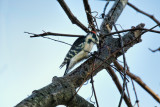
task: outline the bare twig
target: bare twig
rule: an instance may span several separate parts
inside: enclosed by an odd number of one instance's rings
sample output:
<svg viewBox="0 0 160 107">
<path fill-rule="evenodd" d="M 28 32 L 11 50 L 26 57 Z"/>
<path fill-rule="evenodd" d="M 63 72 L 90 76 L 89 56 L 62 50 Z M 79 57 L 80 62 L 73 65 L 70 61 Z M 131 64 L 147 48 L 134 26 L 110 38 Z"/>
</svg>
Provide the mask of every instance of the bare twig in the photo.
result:
<svg viewBox="0 0 160 107">
<path fill-rule="evenodd" d="M 101 15 L 102 18 L 104 18 L 106 9 L 109 3 L 109 0 L 108 0 L 106 4 L 105 5 L 104 10 L 103 8 L 103 13 Z"/>
<path fill-rule="evenodd" d="M 93 31 L 96 31 L 95 26 L 93 22 L 93 19 L 91 15 L 91 10 L 90 6 L 88 2 L 88 0 L 83 0 L 85 10 L 87 17 L 89 25 Z"/>
<path fill-rule="evenodd" d="M 28 32 L 23 32 L 25 33 L 33 35 L 34 36 L 29 36 L 32 37 L 38 37 L 51 36 L 58 36 L 71 37 L 81 37 L 85 35 L 68 34 L 54 33 L 50 32 L 45 32 L 41 34 L 36 34 Z M 142 30 L 148 31 L 156 33 L 160 33 L 160 31 L 150 29 L 142 28 L 133 28 L 131 29 L 127 29 L 119 31 L 108 33 L 110 34 L 104 35 L 104 37 L 107 36 L 113 35 L 119 33 L 128 32 L 129 31 Z M 155 26 L 153 27 L 155 27 L 159 26 L 157 25 Z"/>
<path fill-rule="evenodd" d="M 95 104 L 95 102 L 91 100 L 92 97 L 94 92 L 93 93 L 93 88 L 90 89 L 92 89 L 92 93 L 90 98 L 90 102 L 93 102 L 91 103 Z"/>
<path fill-rule="evenodd" d="M 131 78 L 133 89 L 135 94 L 136 100 L 135 105 L 137 102 L 138 107 L 139 107 L 139 102 L 138 98 L 135 87 L 134 83 L 132 78 Z"/>
<path fill-rule="evenodd" d="M 140 79 L 141 78 L 133 74 L 127 70 L 126 73 L 126 74 L 139 84 L 142 88 L 148 92 L 156 101 L 160 103 L 160 97 L 151 89 Z M 116 61 L 114 61 L 114 64 L 117 68 L 118 69 L 122 71 L 123 73 L 123 67 Z"/>
<path fill-rule="evenodd" d="M 97 107 L 99 107 L 98 100 L 96 95 L 96 91 L 95 91 L 93 78 L 93 73 L 91 75 L 91 81 L 90 81 L 92 85 L 93 92 L 95 97 Z M 95 67 L 95 65 L 93 62 L 92 71 L 94 71 Z M 95 62 L 96 59 L 94 59 L 94 62 Z"/>
<path fill-rule="evenodd" d="M 118 78 L 111 67 L 107 67 L 106 71 L 107 70 L 108 71 L 112 78 L 120 93 L 122 93 L 123 90 Z M 124 93 L 124 100 L 128 107 L 132 107 L 131 101 L 130 100 L 127 96 L 125 92 Z"/>
<path fill-rule="evenodd" d="M 91 76 L 91 82 L 93 91 L 95 98 L 97 106 L 98 107 L 99 107 L 98 101 L 95 90 L 94 85 L 93 81 L 94 83 L 92 73 Z"/>
<path fill-rule="evenodd" d="M 117 107 L 120 107 L 122 102 L 122 98 L 123 98 L 126 85 L 126 61 L 125 52 L 123 46 L 124 46 L 122 37 L 119 32 L 118 35 L 120 40 L 122 51 L 123 57 L 124 67 L 123 71 L 124 69 L 124 74 L 123 85 L 123 89 L 121 95 L 120 101 L 119 102 L 119 106 Z M 114 25 L 115 30 L 118 31 L 117 27 Z"/>
<path fill-rule="evenodd" d="M 105 59 L 103 59 L 97 56 L 96 55 L 89 52 L 92 56 L 100 60 L 104 63 L 118 71 L 124 78 L 124 74 L 115 67 L 112 65 L 106 62 Z M 127 78 L 125 79 L 128 81 L 129 81 Z"/>
<path fill-rule="evenodd" d="M 89 30 L 76 18 L 71 11 L 67 5 L 64 0 L 57 0 L 67 15 L 69 19 L 70 19 L 72 23 L 77 25 L 78 26 L 86 32 L 89 32 Z"/>
<path fill-rule="evenodd" d="M 155 26 L 147 30 L 145 30 L 141 32 L 138 31 L 138 32 L 135 31 L 134 35 L 135 33 L 135 39 L 134 39 L 128 43 L 126 45 L 125 43 L 125 48 L 128 44 L 129 45 L 135 41 L 142 36 L 142 35 L 150 30 L 151 30 L 158 26 L 159 25 L 155 25 Z M 137 28 L 141 28 L 145 25 L 143 23 L 139 25 L 138 24 Z"/>
<path fill-rule="evenodd" d="M 126 84 L 126 88 L 128 97 L 130 100 L 130 96 L 128 88 L 128 84 Z"/>
<path fill-rule="evenodd" d="M 46 37 L 42 37 L 44 38 L 52 40 L 58 42 L 71 46 L 73 46 L 71 44 L 58 40 L 52 38 Z"/>
<path fill-rule="evenodd" d="M 160 47 L 157 49 L 153 50 L 149 48 L 149 50 L 153 52 L 160 51 Z"/>
<path fill-rule="evenodd" d="M 132 29 L 127 29 L 119 31 L 108 33 L 109 34 L 102 36 L 104 37 L 116 34 L 130 31 L 143 30 L 148 32 L 149 30 L 149 32 L 160 33 L 160 31 L 150 29 L 142 28 L 130 28 Z M 156 27 L 158 26 L 157 24 Z"/>
<path fill-rule="evenodd" d="M 128 2 L 127 4 L 134 9 L 139 12 L 147 16 L 153 20 L 154 21 L 160 26 L 160 23 L 154 16 L 147 13 L 139 9 L 135 6 L 132 4 Z"/>
<path fill-rule="evenodd" d="M 25 33 L 34 35 L 29 37 L 38 37 L 51 36 L 58 36 L 71 37 L 80 37 L 85 35 L 81 35 L 67 34 L 55 33 L 49 32 L 45 32 L 41 34 L 36 34 L 28 32 L 23 32 Z"/>
</svg>

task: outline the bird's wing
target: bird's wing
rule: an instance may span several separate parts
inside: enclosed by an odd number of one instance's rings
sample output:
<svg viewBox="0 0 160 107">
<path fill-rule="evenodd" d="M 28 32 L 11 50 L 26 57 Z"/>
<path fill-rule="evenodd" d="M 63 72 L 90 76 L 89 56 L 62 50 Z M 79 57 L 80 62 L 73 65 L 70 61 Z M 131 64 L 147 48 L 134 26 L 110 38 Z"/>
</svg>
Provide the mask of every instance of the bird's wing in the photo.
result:
<svg viewBox="0 0 160 107">
<path fill-rule="evenodd" d="M 66 56 L 63 62 L 60 66 L 60 68 L 61 68 L 69 62 L 69 60 L 79 53 L 84 47 L 85 37 L 79 37 L 73 44 Z"/>
<path fill-rule="evenodd" d="M 64 61 L 68 61 L 69 60 L 79 53 L 84 47 L 85 39 L 85 37 L 79 37 L 73 44 L 71 48 L 67 54 Z"/>
</svg>

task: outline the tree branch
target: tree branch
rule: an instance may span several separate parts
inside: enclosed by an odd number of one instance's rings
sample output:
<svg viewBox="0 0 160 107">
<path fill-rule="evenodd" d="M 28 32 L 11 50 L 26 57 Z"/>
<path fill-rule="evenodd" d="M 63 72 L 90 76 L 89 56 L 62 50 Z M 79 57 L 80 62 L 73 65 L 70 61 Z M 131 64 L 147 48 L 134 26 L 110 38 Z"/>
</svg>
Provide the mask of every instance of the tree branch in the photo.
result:
<svg viewBox="0 0 160 107">
<path fill-rule="evenodd" d="M 145 90 L 158 102 L 160 103 L 160 97 L 151 89 L 141 80 L 141 78 L 133 74 L 127 70 L 126 72 L 129 77 L 130 77 L 135 81 Z M 114 64 L 117 68 L 118 69 L 122 71 L 123 73 L 123 67 L 116 61 L 114 61 Z"/>
<path fill-rule="evenodd" d="M 119 45 L 119 40 L 115 38 L 108 38 L 108 42 L 107 40 L 103 45 L 104 46 L 100 49 L 104 51 L 98 56 L 100 58 L 96 58 L 95 65 L 95 69 L 93 73 L 93 75 L 95 75 L 100 71 L 103 69 L 105 69 L 108 65 L 104 62 L 107 62 L 109 65 L 115 58 L 116 57 L 120 57 L 118 56 L 122 55 L 121 48 Z M 65 76 L 66 78 L 70 78 L 70 79 L 73 83 L 76 88 L 80 86 L 83 82 L 88 80 L 90 76 L 88 76 L 92 71 L 91 67 L 92 69 L 93 67 L 93 63 L 95 59 L 95 57 L 92 57 L 90 58 L 74 70 L 70 73 Z M 131 47 L 136 44 L 140 42 L 138 41 L 137 43 L 137 41 L 130 43 L 132 44 L 128 44 L 129 42 L 133 41 L 136 37 L 138 35 L 135 36 L 136 33 L 133 33 L 138 31 L 136 31 L 132 32 L 128 32 L 126 35 L 125 34 L 123 38 L 124 44 L 126 47 L 124 49 L 125 52 Z M 140 25 L 142 24 L 138 25 L 138 28 Z M 101 60 L 99 59 L 103 59 L 103 61 Z M 88 77 L 86 80 L 87 75 Z M 139 32 L 141 32 L 140 30 Z M 127 47 L 126 45 L 127 44 Z"/>
<path fill-rule="evenodd" d="M 64 0 L 57 0 L 67 15 L 69 19 L 70 19 L 72 23 L 77 25 L 78 26 L 86 32 L 89 32 L 88 28 L 85 27 L 73 14 L 67 5 Z"/>
<path fill-rule="evenodd" d="M 127 4 L 134 9 L 139 12 L 149 17 L 150 18 L 160 26 L 160 23 L 154 16 L 147 13 L 139 9 L 135 6 L 132 4 L 128 2 Z"/>
<path fill-rule="evenodd" d="M 111 67 L 107 67 L 106 71 L 107 70 L 108 71 L 112 78 L 120 93 L 121 95 L 122 91 L 122 87 L 118 78 L 115 73 Z M 132 107 L 131 101 L 130 100 L 127 96 L 125 92 L 124 93 L 124 97 L 123 95 L 124 99 L 124 100 L 128 107 Z"/>
<path fill-rule="evenodd" d="M 115 60 L 115 57 L 118 57 L 122 55 L 121 48 L 119 45 L 119 40 L 115 38 L 110 37 L 106 37 L 103 41 L 103 44 L 101 48 L 100 47 L 100 52 L 98 56 L 100 59 L 104 59 L 104 61 L 100 61 L 97 57 L 95 62 L 95 57 L 91 57 L 86 61 L 70 73 L 66 75 L 63 77 L 54 77 L 52 83 L 45 87 L 39 90 L 32 93 L 33 94 L 18 104 L 17 107 L 24 107 L 23 105 L 27 104 L 30 106 L 31 104 L 36 106 L 34 107 L 38 107 L 42 105 L 43 107 L 48 106 L 55 106 L 63 104 L 63 105 L 72 106 L 72 104 L 68 103 L 72 97 L 74 101 L 75 100 L 77 95 L 73 98 L 75 94 L 75 89 L 82 85 L 82 83 L 90 79 L 90 76 L 87 76 L 93 72 L 93 76 L 95 75 L 103 69 L 104 69 L 109 66 L 105 64 L 106 61 L 109 65 L 110 64 Z M 116 0 L 116 1 L 109 13 L 105 18 L 101 26 L 101 33 L 105 35 L 109 33 L 111 29 L 113 24 L 115 24 L 116 21 L 120 15 L 124 8 L 127 2 L 127 0 Z M 131 31 L 124 35 L 123 40 L 124 46 L 126 46 L 124 49 L 125 52 L 131 47 L 139 42 L 139 41 L 132 42 L 132 41 L 136 38 L 138 34 L 142 32 L 142 30 L 137 30 L 135 31 Z M 73 23 L 75 18 L 65 3 L 64 0 L 58 0 L 58 1 L 70 19 Z M 93 64 L 95 69 L 93 70 L 92 71 L 93 66 Z M 128 43 L 130 42 L 131 42 L 133 43 L 129 44 Z M 77 21 L 75 21 L 78 26 Z M 142 28 L 144 27 L 143 25 Z M 85 29 L 84 30 L 87 32 Z M 39 94 L 36 93 L 41 93 Z"/>
<path fill-rule="evenodd" d="M 69 83 L 66 79 L 62 78 L 54 77 L 52 81 L 52 83 L 45 87 L 41 89 L 33 91 L 32 94 L 32 95 L 25 99 L 14 107 L 56 107 L 58 105 L 68 105 L 68 107 L 94 107 L 94 105 L 90 103 L 83 98 L 78 95 L 75 96 L 71 103 L 68 104 L 69 99 L 72 97 L 75 92 L 75 89 L 73 85 Z"/>
<path fill-rule="evenodd" d="M 102 35 L 106 35 L 106 34 L 110 33 L 111 29 L 112 31 L 112 26 L 113 26 L 119 17 L 126 5 L 128 1 L 129 0 L 115 0 L 115 2 L 108 14 L 106 15 L 102 23 L 100 28 L 100 32 Z"/>
<path fill-rule="evenodd" d="M 87 17 L 89 25 L 93 31 L 96 31 L 95 26 L 93 22 L 93 19 L 91 13 L 91 9 L 89 5 L 88 0 L 83 0 L 85 10 Z"/>
<path fill-rule="evenodd" d="M 156 33 L 160 33 L 160 31 L 150 29 L 144 28 L 130 28 L 132 29 L 127 29 L 119 31 L 109 33 L 103 36 L 104 37 L 116 34 L 130 31 L 142 30 Z"/>
<path fill-rule="evenodd" d="M 149 48 L 149 50 L 153 52 L 160 51 L 160 47 L 157 49 L 153 50 Z"/>
<path fill-rule="evenodd" d="M 109 40 L 106 40 L 106 41 L 101 49 L 103 52 L 98 56 L 102 59 L 104 59 L 104 61 L 100 60 L 97 57 L 95 62 L 94 62 L 95 58 L 93 57 L 90 58 L 81 65 L 74 70 L 70 73 L 63 77 L 55 77 L 53 78 L 53 82 L 47 86 L 37 91 L 34 91 L 31 96 L 30 96 L 19 103 L 16 107 L 24 107 L 24 105 L 29 106 L 34 105 L 34 107 L 35 107 L 44 106 L 42 107 L 49 106 L 66 105 L 70 106 L 71 104 L 70 102 L 68 105 L 68 103 L 75 93 L 75 89 L 82 85 L 81 84 L 91 78 L 87 75 L 93 72 L 93 76 L 95 75 L 103 69 L 104 69 L 109 66 L 104 62 L 106 62 L 109 64 L 113 62 L 115 58 L 115 56 L 118 57 L 123 54 L 120 52 L 121 48 L 119 45 L 119 40 L 115 38 L 106 38 Z M 123 37 L 124 45 L 131 41 L 133 41 L 136 37 L 134 32 L 138 32 L 136 31 L 132 32 L 129 32 Z M 137 44 L 137 42 L 133 42 L 133 43 L 124 48 L 125 52 L 131 47 L 135 44 Z M 92 71 L 93 66 L 93 62 L 94 64 L 94 71 Z M 76 95 L 73 100 L 74 100 L 77 95 Z"/>
<path fill-rule="evenodd" d="M 36 34 L 28 32 L 23 32 L 25 33 L 34 35 L 29 37 L 32 37 L 30 38 L 34 37 L 38 37 L 51 36 L 58 36 L 71 37 L 80 37 L 85 35 L 79 35 L 71 34 L 67 34 L 55 33 L 49 32 L 45 32 L 41 34 Z"/>
</svg>

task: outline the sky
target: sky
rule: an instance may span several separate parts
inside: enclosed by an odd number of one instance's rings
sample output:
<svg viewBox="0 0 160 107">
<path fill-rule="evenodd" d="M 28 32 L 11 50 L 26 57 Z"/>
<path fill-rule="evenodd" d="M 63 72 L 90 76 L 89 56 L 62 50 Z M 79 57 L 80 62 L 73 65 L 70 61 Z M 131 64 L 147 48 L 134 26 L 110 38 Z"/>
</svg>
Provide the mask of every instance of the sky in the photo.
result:
<svg viewBox="0 0 160 107">
<path fill-rule="evenodd" d="M 64 12 L 56 0 L 0 0 L 0 107 L 12 107 L 19 103 L 22 100 L 30 95 L 31 95 L 32 91 L 39 89 L 51 83 L 52 77 L 56 76 L 60 77 L 63 76 L 65 68 L 59 69 L 60 64 L 63 62 L 65 56 L 70 48 L 70 46 L 43 38 L 30 38 L 31 35 L 23 33 L 28 32 L 39 34 L 44 32 L 41 30 L 57 33 L 61 33 L 76 34 L 87 35 L 84 31 L 75 25 L 73 25 Z M 130 71 L 138 76 L 156 93 L 160 96 L 160 78 L 159 80 L 160 72 L 159 68 L 160 64 L 160 53 L 158 52 L 153 53 L 147 48 L 155 49 L 160 46 L 160 34 L 152 33 L 147 33 L 142 36 L 142 42 L 135 45 L 127 51 L 126 56 L 127 63 L 130 69 Z M 120 99 L 120 95 L 116 87 L 108 73 L 104 70 L 97 74 L 94 78 L 95 88 L 97 95 L 98 100 L 100 107 L 117 107 Z M 137 12 L 128 6 L 127 5 L 125 9 L 118 20 L 116 24 L 120 24 L 123 29 L 128 29 L 141 23 L 145 23 L 145 28 L 151 28 L 157 24 L 149 18 Z M 160 20 L 160 6 L 159 8 L 160 0 L 130 0 L 130 2 L 138 7 L 143 10 L 153 15 Z M 78 19 L 86 26 L 88 26 L 87 19 L 85 14 L 82 0 L 65 0 L 71 10 Z M 160 107 L 160 105 L 143 89 L 135 82 L 135 85 L 138 96 L 140 107 Z M 95 0 L 89 0 L 91 7 L 92 11 L 98 11 L 98 16 L 103 12 L 103 8 L 106 2 Z M 90 81 L 88 84 L 83 86 L 79 93 L 82 96 L 89 101 L 92 91 Z M 76 38 L 58 37 L 51 37 L 55 39 L 64 41 L 71 44 L 75 41 Z M 130 81 L 128 85 L 132 102 L 133 105 L 135 101 L 135 97 L 132 86 Z M 102 20 L 97 18 L 98 25 L 100 25 Z M 122 107 L 126 107 L 124 100 L 122 103 Z M 110 3 L 109 7 L 107 7 L 107 12 L 113 3 Z M 121 56 L 118 60 L 123 61 Z M 92 101 L 95 101 L 93 97 L 92 96 Z M 156 30 L 160 30 L 160 28 L 156 28 Z M 121 30 L 120 26 L 118 30 Z M 96 47 L 93 48 L 96 50 Z"/>
</svg>

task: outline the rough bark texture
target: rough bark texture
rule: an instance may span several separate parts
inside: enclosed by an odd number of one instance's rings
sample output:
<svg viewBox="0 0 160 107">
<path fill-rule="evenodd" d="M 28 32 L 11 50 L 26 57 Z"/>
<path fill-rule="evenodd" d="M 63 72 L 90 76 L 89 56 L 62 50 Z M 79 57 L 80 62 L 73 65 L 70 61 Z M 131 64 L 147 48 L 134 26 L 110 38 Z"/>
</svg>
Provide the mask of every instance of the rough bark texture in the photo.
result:
<svg viewBox="0 0 160 107">
<path fill-rule="evenodd" d="M 117 20 L 122 12 L 127 3 L 128 0 L 116 0 L 112 8 L 109 12 L 105 17 L 103 22 L 102 23 L 100 31 L 101 35 L 101 46 L 100 46 L 98 55 L 96 55 L 100 58 L 92 57 L 91 57 L 78 67 L 70 73 L 63 77 L 53 77 L 52 83 L 47 86 L 46 86 L 41 89 L 33 91 L 32 95 L 28 97 L 15 106 L 18 107 L 54 107 L 58 105 L 66 105 L 70 107 L 94 107 L 94 105 L 90 103 L 78 95 L 74 94 L 76 93 L 76 89 L 82 85 L 82 83 L 90 79 L 90 75 L 92 71 L 94 77 L 98 72 L 108 67 L 108 64 L 111 64 L 115 59 L 121 55 L 122 55 L 119 39 L 108 36 L 104 37 L 111 31 L 113 25 Z M 142 31 L 143 30 L 138 30 L 134 31 L 131 31 L 126 34 L 123 36 L 123 40 L 125 48 L 124 47 L 125 52 L 134 45 L 140 42 L 141 40 L 139 36 Z M 135 28 L 143 28 L 145 24 L 140 24 Z M 64 1 L 58 0 L 58 1 L 62 6 Z M 65 3 L 65 7 L 68 7 Z M 82 27 L 80 28 L 84 28 L 86 27 Z M 103 59 L 103 61 L 101 60 L 99 59 Z M 93 67 L 94 69 L 94 73 L 93 71 Z M 73 98 L 74 95 L 76 96 Z M 138 39 L 136 38 L 139 37 Z"/>
</svg>

